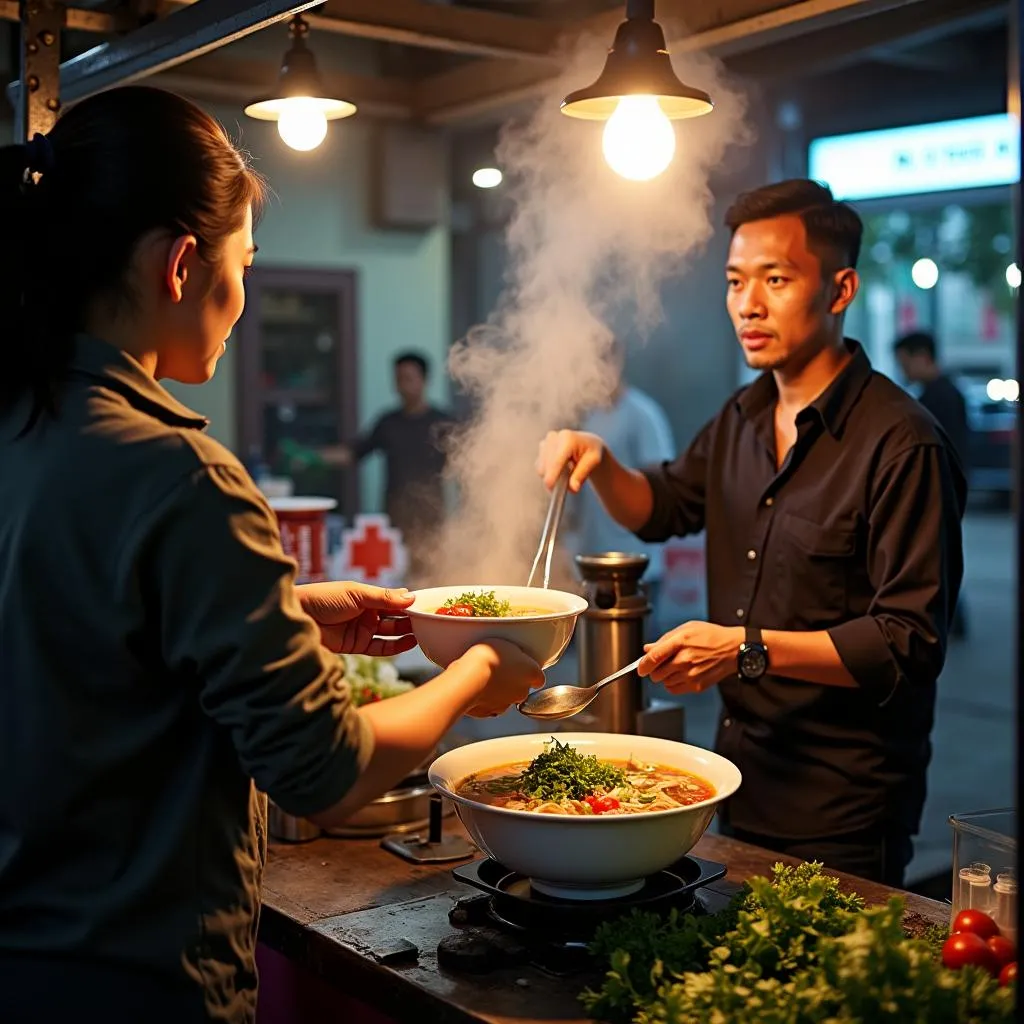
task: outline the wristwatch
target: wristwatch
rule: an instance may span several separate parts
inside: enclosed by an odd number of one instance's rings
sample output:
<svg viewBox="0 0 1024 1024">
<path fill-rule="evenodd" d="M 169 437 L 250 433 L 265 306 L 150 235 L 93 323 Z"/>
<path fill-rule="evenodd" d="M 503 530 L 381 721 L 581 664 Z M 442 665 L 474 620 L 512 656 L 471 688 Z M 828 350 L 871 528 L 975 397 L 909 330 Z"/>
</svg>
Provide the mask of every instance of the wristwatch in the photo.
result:
<svg viewBox="0 0 1024 1024">
<path fill-rule="evenodd" d="M 763 641 L 761 629 L 748 626 L 745 631 L 745 641 L 740 644 L 737 659 L 737 668 L 740 679 L 748 681 L 758 680 L 766 673 L 769 665 L 768 649 Z"/>
</svg>

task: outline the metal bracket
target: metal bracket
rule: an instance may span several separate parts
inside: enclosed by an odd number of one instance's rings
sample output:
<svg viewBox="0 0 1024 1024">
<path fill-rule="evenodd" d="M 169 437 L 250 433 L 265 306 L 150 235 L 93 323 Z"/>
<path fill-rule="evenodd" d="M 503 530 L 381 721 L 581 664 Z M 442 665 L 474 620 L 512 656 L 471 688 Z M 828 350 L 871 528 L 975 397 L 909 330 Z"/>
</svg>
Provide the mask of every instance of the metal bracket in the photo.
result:
<svg viewBox="0 0 1024 1024">
<path fill-rule="evenodd" d="M 69 60 L 60 66 L 60 90 L 65 102 L 73 102 L 113 86 L 122 85 L 171 68 L 321 3 L 324 0 L 207 0 L 193 3 L 169 15 L 130 31 L 115 40 L 101 44 Z M 17 107 L 24 91 L 19 80 L 8 85 L 8 97 Z M 42 8 L 44 0 L 24 0 L 28 4 Z"/>
<path fill-rule="evenodd" d="M 31 139 L 35 133 L 45 134 L 53 127 L 60 109 L 60 39 L 65 20 L 65 8 L 63 4 L 47 0 L 20 0 L 20 79 L 28 86 L 20 91 L 15 106 L 15 139 Z"/>
</svg>

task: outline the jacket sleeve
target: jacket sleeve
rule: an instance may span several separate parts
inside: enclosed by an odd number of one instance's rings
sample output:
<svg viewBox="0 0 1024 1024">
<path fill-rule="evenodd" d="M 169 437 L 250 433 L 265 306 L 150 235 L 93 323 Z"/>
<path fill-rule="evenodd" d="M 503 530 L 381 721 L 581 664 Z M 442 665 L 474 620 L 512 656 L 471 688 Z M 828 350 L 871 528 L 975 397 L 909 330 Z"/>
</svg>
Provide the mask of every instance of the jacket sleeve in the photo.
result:
<svg viewBox="0 0 1024 1024">
<path fill-rule="evenodd" d="M 301 609 L 294 587 L 295 564 L 282 552 L 275 516 L 240 465 L 211 465 L 188 476 L 165 501 L 147 534 L 138 567 L 157 610 L 163 661 L 172 678 L 197 680 L 201 710 L 230 733 L 241 767 L 285 812 L 302 816 L 328 809 L 347 792 L 372 754 L 373 735 L 353 705 L 340 660 L 321 646 L 318 627 Z"/>
</svg>

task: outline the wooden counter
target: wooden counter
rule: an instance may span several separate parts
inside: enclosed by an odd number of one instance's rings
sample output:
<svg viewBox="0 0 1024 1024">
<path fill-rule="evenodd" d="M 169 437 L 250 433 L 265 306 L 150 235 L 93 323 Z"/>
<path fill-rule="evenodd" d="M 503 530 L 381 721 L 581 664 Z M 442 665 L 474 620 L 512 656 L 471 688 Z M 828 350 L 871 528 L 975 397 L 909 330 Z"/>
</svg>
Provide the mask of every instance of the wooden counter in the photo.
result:
<svg viewBox="0 0 1024 1024">
<path fill-rule="evenodd" d="M 484 975 L 457 974 L 437 967 L 437 942 L 452 930 L 446 915 L 456 899 L 477 892 L 451 878 L 451 864 L 415 866 L 383 850 L 376 840 L 321 839 L 308 844 L 270 844 L 260 931 L 264 993 L 261 997 L 261 1024 L 279 1024 L 313 1018 L 287 1009 L 288 1000 L 319 988 L 318 1014 L 324 1012 L 324 992 L 335 991 L 338 1001 L 331 1016 L 348 1024 L 387 1020 L 425 1024 L 527 1024 L 540 1021 L 584 1024 L 575 986 L 530 966 L 507 967 Z M 704 890 L 707 909 L 718 910 L 748 876 L 769 875 L 774 862 L 796 862 L 730 839 L 707 834 L 693 851 L 696 856 L 728 865 L 728 876 Z M 938 924 L 948 923 L 948 907 L 912 894 L 903 894 L 908 909 Z M 884 903 L 894 889 L 839 874 L 844 887 L 857 891 L 870 903 Z M 292 968 L 291 994 L 279 992 L 285 959 Z M 460 828 L 447 819 L 446 830 Z"/>
</svg>

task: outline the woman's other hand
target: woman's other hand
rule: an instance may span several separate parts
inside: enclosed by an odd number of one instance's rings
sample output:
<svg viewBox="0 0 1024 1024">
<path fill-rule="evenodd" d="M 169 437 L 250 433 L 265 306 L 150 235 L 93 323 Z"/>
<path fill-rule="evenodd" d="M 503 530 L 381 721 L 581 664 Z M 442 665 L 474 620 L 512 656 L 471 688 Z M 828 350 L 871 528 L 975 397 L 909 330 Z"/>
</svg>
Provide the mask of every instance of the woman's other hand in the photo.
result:
<svg viewBox="0 0 1024 1024">
<path fill-rule="evenodd" d="M 413 602 L 413 595 L 404 589 L 393 590 L 355 582 L 326 582 L 296 586 L 296 592 L 303 609 L 319 626 L 323 645 L 335 653 L 361 654 L 377 657 L 390 657 L 411 649 L 416 646 L 409 619 L 403 614 Z"/>
</svg>

